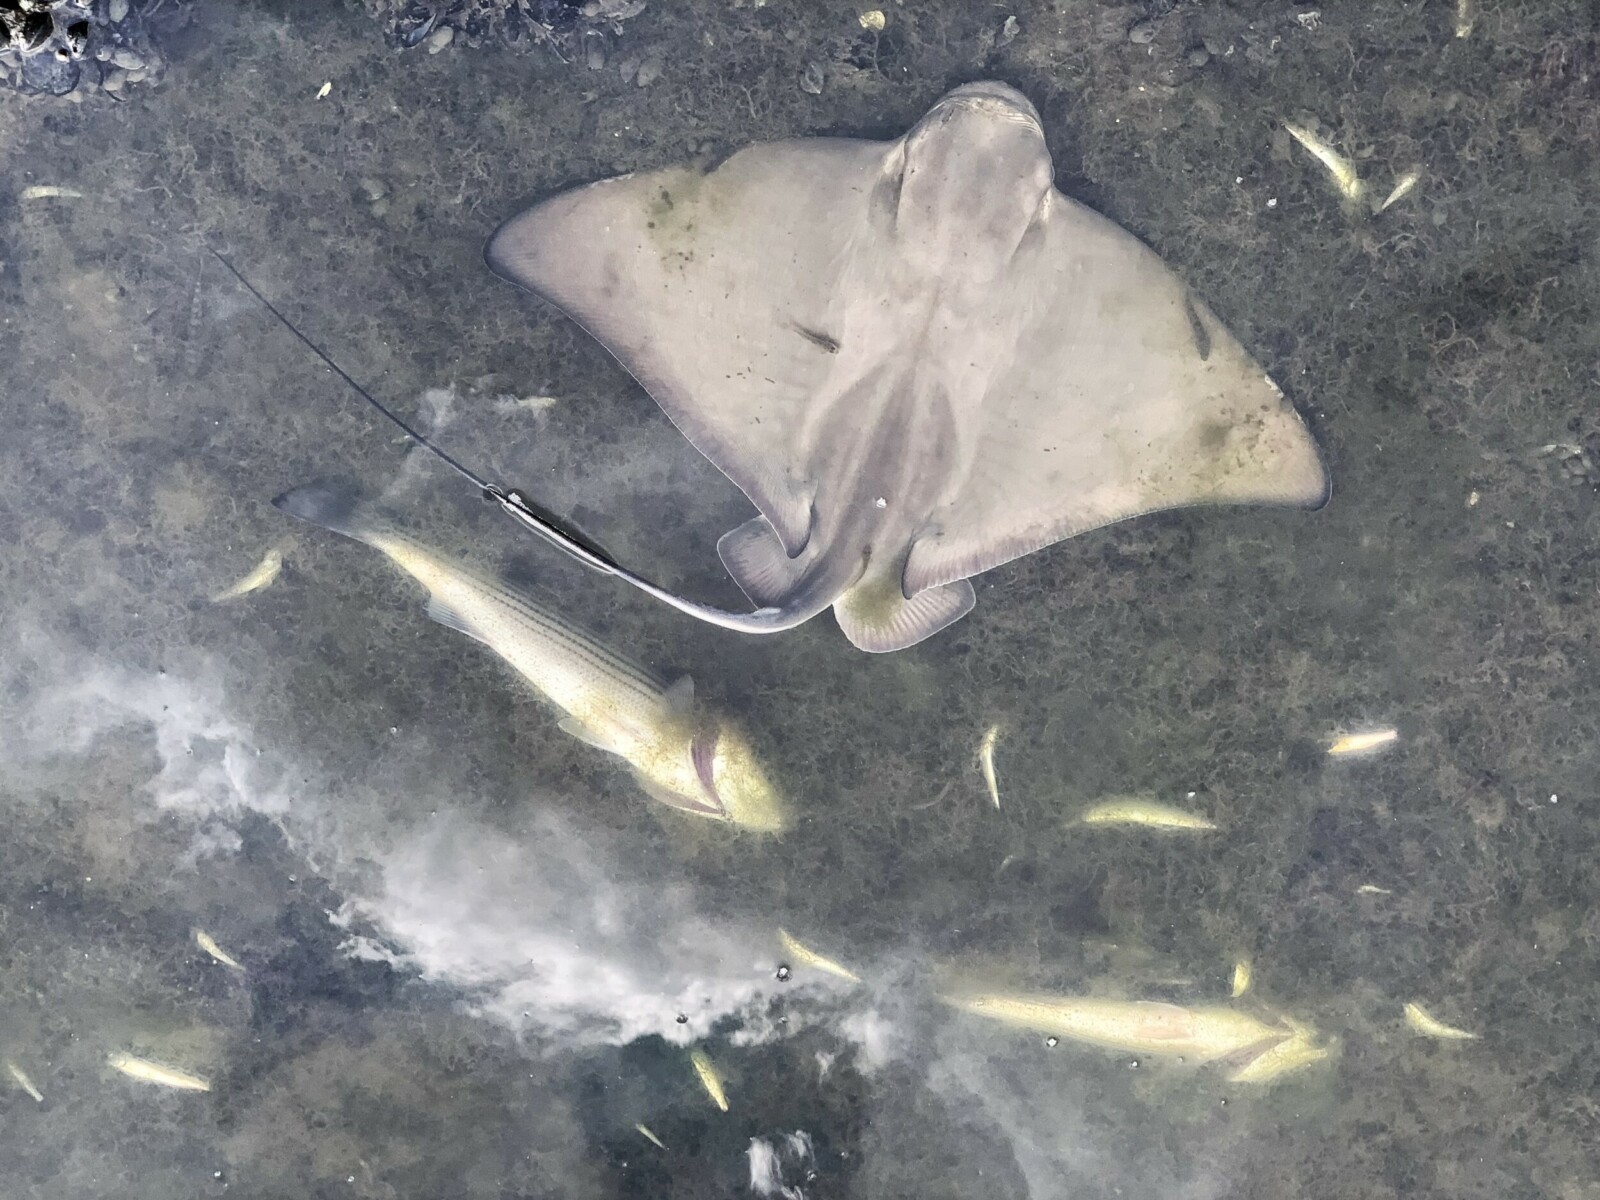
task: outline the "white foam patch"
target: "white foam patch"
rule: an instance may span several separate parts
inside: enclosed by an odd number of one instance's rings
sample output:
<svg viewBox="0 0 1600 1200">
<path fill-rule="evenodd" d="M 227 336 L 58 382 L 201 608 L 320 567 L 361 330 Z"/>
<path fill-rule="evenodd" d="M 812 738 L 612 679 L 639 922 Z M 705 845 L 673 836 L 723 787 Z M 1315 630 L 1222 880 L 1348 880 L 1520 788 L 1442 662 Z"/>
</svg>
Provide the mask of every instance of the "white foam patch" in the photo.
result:
<svg viewBox="0 0 1600 1200">
<path fill-rule="evenodd" d="M 152 732 L 162 768 L 143 787 L 160 809 L 182 811 L 199 816 L 243 808 L 276 816 L 288 812 L 291 798 L 278 763 L 265 757 L 249 732 L 227 715 L 220 688 L 201 685 L 173 674 L 136 672 L 111 666 L 89 669 L 74 682 L 49 690 L 32 708 L 20 733 L 24 747 L 37 755 L 63 751 L 79 755 L 89 752 L 97 739 L 118 728 L 141 724 Z M 213 849 L 227 841 L 214 829 L 208 834 Z"/>
<path fill-rule="evenodd" d="M 514 1026 L 560 1035 L 563 1041 L 623 1043 L 652 1032 L 682 1045 L 707 1035 L 715 1021 L 732 1013 L 755 1019 L 769 996 L 758 938 L 725 922 L 699 915 L 692 889 L 683 884 L 651 878 L 618 860 L 600 840 L 568 817 L 547 810 L 536 817 L 528 833 L 514 839 L 468 820 L 442 815 L 379 858 L 383 879 L 378 894 L 354 901 L 355 910 L 385 930 L 425 977 L 469 989 L 474 1010 Z"/>
<path fill-rule="evenodd" d="M 10 770 L 69 755 L 88 756 L 115 729 L 147 730 L 160 765 L 143 787 L 154 808 L 193 817 L 188 865 L 198 870 L 240 848 L 234 820 L 247 811 L 269 814 L 309 862 L 347 895 L 333 923 L 346 931 L 345 952 L 356 958 L 386 961 L 463 990 L 471 1010 L 522 1031 L 559 1037 L 563 1043 L 622 1043 L 653 1033 L 682 1045 L 708 1035 L 714 1023 L 731 1015 L 743 1024 L 736 1037 L 741 1044 L 762 1043 L 794 1032 L 767 1012 L 777 985 L 770 931 L 736 924 L 708 911 L 692 886 L 663 876 L 646 845 L 625 845 L 553 807 L 533 810 L 527 829 L 513 836 L 444 805 L 364 803 L 348 786 L 333 803 L 327 785 L 260 747 L 250 729 L 232 716 L 211 666 L 164 674 L 80 665 L 79 678 L 50 689 L 35 702 L 4 757 Z M 396 808 L 439 815 L 411 818 L 395 815 Z"/>
<path fill-rule="evenodd" d="M 771 1139 L 752 1138 L 747 1152 L 750 1190 L 763 1197 L 780 1197 L 784 1200 L 804 1200 L 805 1194 L 799 1183 L 810 1175 L 815 1160 L 811 1136 L 802 1129 Z"/>
</svg>

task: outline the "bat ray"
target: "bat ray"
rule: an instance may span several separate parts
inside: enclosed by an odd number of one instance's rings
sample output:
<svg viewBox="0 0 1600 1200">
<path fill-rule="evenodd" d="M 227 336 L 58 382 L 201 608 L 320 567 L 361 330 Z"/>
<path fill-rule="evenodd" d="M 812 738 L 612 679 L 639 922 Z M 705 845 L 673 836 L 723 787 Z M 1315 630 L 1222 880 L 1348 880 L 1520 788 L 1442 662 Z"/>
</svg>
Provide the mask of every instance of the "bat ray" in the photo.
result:
<svg viewBox="0 0 1600 1200">
<path fill-rule="evenodd" d="M 710 170 L 682 166 L 607 179 L 552 197 L 506 222 L 487 243 L 486 260 L 494 272 L 551 301 L 606 345 L 697 448 L 744 492 L 761 514 L 719 540 L 721 560 L 760 611 L 737 615 L 683 602 L 678 607 L 728 627 L 767 632 L 796 626 L 830 606 L 850 642 L 873 653 L 908 647 L 964 616 L 976 603 L 970 577 L 1071 536 L 1147 512 L 1208 502 L 1322 506 L 1330 485 L 1315 443 L 1294 409 L 1238 341 L 1143 242 L 1056 190 L 1040 117 L 1027 98 L 1004 84 L 983 81 L 951 90 L 904 136 L 891 142 L 816 137 L 750 146 Z"/>
</svg>

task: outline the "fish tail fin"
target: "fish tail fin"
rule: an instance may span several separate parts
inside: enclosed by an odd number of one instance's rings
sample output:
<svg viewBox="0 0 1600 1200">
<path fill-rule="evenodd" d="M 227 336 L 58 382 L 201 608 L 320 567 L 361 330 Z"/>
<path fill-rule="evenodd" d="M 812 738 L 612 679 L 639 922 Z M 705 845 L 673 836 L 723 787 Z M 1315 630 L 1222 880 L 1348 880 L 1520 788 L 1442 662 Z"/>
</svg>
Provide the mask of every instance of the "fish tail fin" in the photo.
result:
<svg viewBox="0 0 1600 1200">
<path fill-rule="evenodd" d="M 347 480 L 325 480 L 298 487 L 276 497 L 272 502 L 274 506 L 292 516 L 359 541 L 367 541 L 375 529 L 371 506 L 356 485 Z"/>
</svg>

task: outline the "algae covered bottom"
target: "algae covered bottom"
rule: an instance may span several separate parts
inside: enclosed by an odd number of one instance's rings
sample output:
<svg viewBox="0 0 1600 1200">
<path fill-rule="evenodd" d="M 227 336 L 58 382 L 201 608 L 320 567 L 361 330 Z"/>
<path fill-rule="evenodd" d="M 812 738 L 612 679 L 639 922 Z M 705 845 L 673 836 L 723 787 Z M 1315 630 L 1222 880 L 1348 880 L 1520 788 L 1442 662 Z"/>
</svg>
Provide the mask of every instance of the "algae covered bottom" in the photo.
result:
<svg viewBox="0 0 1600 1200">
<path fill-rule="evenodd" d="M 7 616 L 0 666 L 0 1054 L 7 1195 L 325 1197 L 1101 1197 L 1592 1196 L 1597 952 L 1594 916 L 1600 689 L 1593 667 L 1600 478 L 1600 260 L 1600 36 L 1587 3 L 1497 4 L 1454 5 L 824 4 L 715 0 L 574 9 L 552 37 L 471 22 L 494 6 L 128 5 L 93 3 L 91 39 L 71 94 L 0 97 L 0 590 Z M 1090 533 L 980 576 L 973 613 L 914 648 L 869 658 L 822 625 L 746 640 L 680 617 L 530 540 L 346 393 L 215 261 L 221 250 L 348 370 L 453 455 L 522 490 L 667 588 L 738 607 L 715 543 L 752 510 L 596 342 L 490 274 L 481 247 L 503 219 L 586 181 L 721 160 L 765 139 L 899 137 L 955 86 L 984 78 L 1013 86 L 1039 111 L 1059 190 L 1147 242 L 1307 416 L 1336 484 L 1326 510 L 1169 512 Z M 497 658 L 416 614 L 416 586 L 379 557 L 288 521 L 272 497 L 331 475 L 358 478 L 420 543 L 477 565 L 740 722 L 783 794 L 790 828 L 769 836 L 649 800 L 620 759 L 576 740 Z M 989 1019 L 946 1002 L 966 995 L 1081 1006 L 1072 1028 Z M 1074 1037 L 1097 1018 L 1138 1026 L 1113 1045 Z M 1115 797 L 1137 799 L 1115 822 L 1078 819 Z M 1163 829 L 1152 803 L 1216 828 Z"/>
</svg>

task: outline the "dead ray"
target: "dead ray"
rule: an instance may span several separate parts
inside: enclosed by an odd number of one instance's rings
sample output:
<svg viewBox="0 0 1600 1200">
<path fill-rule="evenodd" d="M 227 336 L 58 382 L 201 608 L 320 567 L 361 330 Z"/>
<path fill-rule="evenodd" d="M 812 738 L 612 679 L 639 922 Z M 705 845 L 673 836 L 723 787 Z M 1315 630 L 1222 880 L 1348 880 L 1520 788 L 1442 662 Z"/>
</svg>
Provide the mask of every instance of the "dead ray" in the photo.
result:
<svg viewBox="0 0 1600 1200">
<path fill-rule="evenodd" d="M 490 239 L 485 256 L 494 272 L 550 300 L 592 333 L 639 381 L 690 441 L 744 492 L 761 514 L 721 539 L 720 557 L 760 612 L 739 614 L 679 605 L 719 624 L 762 632 L 792 627 L 831 606 L 848 639 L 869 652 L 906 648 L 965 615 L 976 603 L 970 577 L 1079 533 L 1155 510 L 1223 502 L 1320 507 L 1330 486 L 1314 441 L 1291 405 L 1244 348 L 1147 246 L 1057 190 L 1038 114 L 1018 91 L 991 81 L 950 91 L 906 135 L 890 143 L 820 137 L 749 146 L 708 172 L 688 166 L 626 175 L 565 192 L 512 218 Z"/>
</svg>

